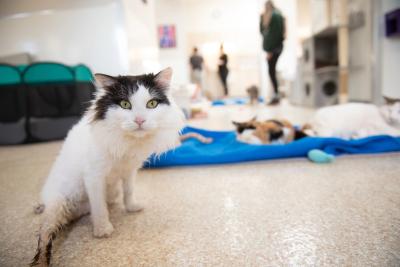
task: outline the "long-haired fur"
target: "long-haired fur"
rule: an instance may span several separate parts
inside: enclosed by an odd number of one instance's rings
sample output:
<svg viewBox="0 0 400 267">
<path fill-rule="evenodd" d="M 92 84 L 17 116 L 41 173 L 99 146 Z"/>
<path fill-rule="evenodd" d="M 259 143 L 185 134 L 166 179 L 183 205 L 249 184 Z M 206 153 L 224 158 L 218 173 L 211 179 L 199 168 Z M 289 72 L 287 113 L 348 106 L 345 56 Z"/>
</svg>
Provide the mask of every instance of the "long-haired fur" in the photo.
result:
<svg viewBox="0 0 400 267">
<path fill-rule="evenodd" d="M 95 237 L 109 237 L 114 229 L 109 219 L 107 204 L 115 202 L 116 192 L 123 192 L 123 198 L 126 211 L 133 212 L 141 209 L 134 203 L 133 192 L 133 186 L 136 172 L 151 154 L 159 154 L 179 144 L 179 133 L 184 125 L 184 115 L 174 102 L 169 93 L 169 85 L 172 73 L 172 69 L 168 68 L 156 74 L 149 74 L 137 76 L 122 76 L 114 77 L 102 74 L 96 74 L 97 87 L 96 96 L 88 110 L 82 118 L 70 131 L 48 176 L 41 195 L 42 203 L 35 208 L 35 213 L 42 213 L 43 221 L 40 228 L 36 252 L 30 266 L 49 266 L 51 259 L 52 243 L 58 233 L 66 224 L 75 219 L 90 212 L 92 217 L 93 233 Z"/>
</svg>

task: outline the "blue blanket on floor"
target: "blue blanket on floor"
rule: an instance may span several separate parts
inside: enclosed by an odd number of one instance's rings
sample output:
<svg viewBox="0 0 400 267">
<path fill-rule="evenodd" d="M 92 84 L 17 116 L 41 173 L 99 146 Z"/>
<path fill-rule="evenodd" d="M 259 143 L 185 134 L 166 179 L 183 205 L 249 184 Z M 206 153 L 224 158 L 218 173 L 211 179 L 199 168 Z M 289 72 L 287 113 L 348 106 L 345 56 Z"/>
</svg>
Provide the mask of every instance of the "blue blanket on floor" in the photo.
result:
<svg viewBox="0 0 400 267">
<path fill-rule="evenodd" d="M 307 153 L 313 149 L 320 149 L 330 154 L 336 155 L 347 154 L 359 154 L 378 153 L 400 151 L 400 137 L 380 136 L 374 136 L 356 140 L 344 140 L 336 138 L 325 138 L 309 137 L 284 145 L 250 145 L 236 141 L 236 135 L 234 131 L 209 131 L 190 127 L 186 127 L 182 133 L 192 132 L 196 132 L 204 136 L 213 138 L 212 144 L 204 144 L 195 139 L 189 139 L 182 143 L 182 145 L 157 157 L 151 157 L 145 165 L 145 167 L 159 167 L 189 165 L 214 164 L 235 163 L 240 162 L 262 160 L 299 157 L 307 157 Z"/>
<path fill-rule="evenodd" d="M 247 97 L 231 97 L 233 98 L 228 98 L 216 100 L 212 101 L 212 106 L 217 106 L 234 105 L 241 105 L 248 104 L 249 102 L 249 98 Z M 265 100 L 261 97 L 259 97 L 257 101 L 261 103 Z"/>
</svg>

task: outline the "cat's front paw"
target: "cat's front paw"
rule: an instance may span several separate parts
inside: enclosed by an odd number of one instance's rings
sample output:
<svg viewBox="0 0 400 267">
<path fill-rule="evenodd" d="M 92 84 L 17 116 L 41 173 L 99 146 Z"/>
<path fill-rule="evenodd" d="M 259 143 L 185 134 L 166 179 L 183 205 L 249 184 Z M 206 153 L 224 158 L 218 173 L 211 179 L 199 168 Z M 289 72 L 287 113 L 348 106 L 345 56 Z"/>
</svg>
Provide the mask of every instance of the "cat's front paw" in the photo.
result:
<svg viewBox="0 0 400 267">
<path fill-rule="evenodd" d="M 130 204 L 126 204 L 125 207 L 126 211 L 131 213 L 136 212 L 142 211 L 143 210 L 143 206 L 137 204 L 131 203 Z"/>
<path fill-rule="evenodd" d="M 111 236 L 111 235 L 114 230 L 114 229 L 113 225 L 109 222 L 105 222 L 97 225 L 94 225 L 93 234 L 94 236 L 98 238 L 102 238 Z"/>
</svg>

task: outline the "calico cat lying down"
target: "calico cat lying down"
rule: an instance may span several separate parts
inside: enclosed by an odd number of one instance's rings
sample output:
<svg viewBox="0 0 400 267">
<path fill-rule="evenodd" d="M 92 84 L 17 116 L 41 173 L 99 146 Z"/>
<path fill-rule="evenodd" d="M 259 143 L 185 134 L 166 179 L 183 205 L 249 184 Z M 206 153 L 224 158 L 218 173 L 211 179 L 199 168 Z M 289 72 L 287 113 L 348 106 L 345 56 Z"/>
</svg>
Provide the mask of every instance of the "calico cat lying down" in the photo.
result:
<svg viewBox="0 0 400 267">
<path fill-rule="evenodd" d="M 269 120 L 261 122 L 255 119 L 245 122 L 233 122 L 237 129 L 237 139 L 243 142 L 253 144 L 265 144 L 276 143 L 285 144 L 290 142 L 307 136 L 324 137 L 333 137 L 345 139 L 353 139 L 362 138 L 375 135 L 383 135 L 400 136 L 400 102 L 396 102 L 391 104 L 387 104 L 380 107 L 372 104 L 362 103 L 350 103 L 326 107 L 319 109 L 308 123 L 303 126 L 301 130 L 295 129 L 287 120 Z"/>
<path fill-rule="evenodd" d="M 297 140 L 307 136 L 304 132 L 295 128 L 289 121 L 285 120 L 275 120 L 257 121 L 255 117 L 252 120 L 244 122 L 232 122 L 236 127 L 237 136 L 237 140 L 245 143 L 254 144 L 286 144 L 295 140 Z"/>
<path fill-rule="evenodd" d="M 95 75 L 98 86 L 95 98 L 90 108 L 78 123 L 71 129 L 49 174 L 42 190 L 41 197 L 42 203 L 35 212 L 43 214 L 36 254 L 30 266 L 46 266 L 50 264 L 52 241 L 58 232 L 65 224 L 90 212 L 93 226 L 93 236 L 98 237 L 107 237 L 111 235 L 114 229 L 109 219 L 107 204 L 114 203 L 122 193 L 125 208 L 127 212 L 135 212 L 142 209 L 135 203 L 133 194 L 135 177 L 138 169 L 142 167 L 144 161 L 153 153 L 160 153 L 174 147 L 179 144 L 179 132 L 184 124 L 184 115 L 170 96 L 169 91 L 172 69 L 168 68 L 155 75 L 151 74 L 136 76 L 122 76 L 114 77 L 102 74 Z"/>
</svg>

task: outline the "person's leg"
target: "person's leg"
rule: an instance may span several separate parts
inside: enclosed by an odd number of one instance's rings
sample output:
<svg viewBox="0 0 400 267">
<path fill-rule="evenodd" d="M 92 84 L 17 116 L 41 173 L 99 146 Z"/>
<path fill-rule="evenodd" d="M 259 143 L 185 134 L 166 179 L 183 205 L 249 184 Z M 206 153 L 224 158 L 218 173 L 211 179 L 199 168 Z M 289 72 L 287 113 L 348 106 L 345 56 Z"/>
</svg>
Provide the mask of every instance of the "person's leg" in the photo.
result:
<svg viewBox="0 0 400 267">
<path fill-rule="evenodd" d="M 226 79 L 227 77 L 227 72 L 223 69 L 219 69 L 218 72 L 219 76 L 223 86 L 224 91 L 224 95 L 226 96 L 228 92 L 227 89 Z"/>
<path fill-rule="evenodd" d="M 269 77 L 270 75 L 271 82 L 273 86 L 274 94 L 274 95 L 269 104 L 278 104 L 280 101 L 279 91 L 278 88 L 279 88 L 278 81 L 276 75 L 276 65 L 278 60 L 281 53 L 281 49 L 277 50 L 279 51 L 274 51 L 268 59 Z"/>
<path fill-rule="evenodd" d="M 201 75 L 202 75 L 201 70 L 194 70 L 193 73 L 193 78 L 192 82 L 196 85 L 196 88 L 194 94 L 192 95 L 192 99 L 200 99 L 202 97 L 202 93 L 201 78 L 202 78 Z"/>
<path fill-rule="evenodd" d="M 268 62 L 268 66 L 269 74 L 273 88 L 275 96 L 278 96 L 279 92 L 278 91 L 278 82 L 276 76 L 276 64 L 280 54 L 272 53 L 271 57 L 267 60 Z"/>
<path fill-rule="evenodd" d="M 221 82 L 223 85 L 223 79 L 222 70 L 220 69 L 218 69 L 218 75 Z"/>
<path fill-rule="evenodd" d="M 225 70 L 223 74 L 223 78 L 224 92 L 227 97 L 228 94 L 228 89 L 227 82 L 228 70 Z"/>
</svg>

